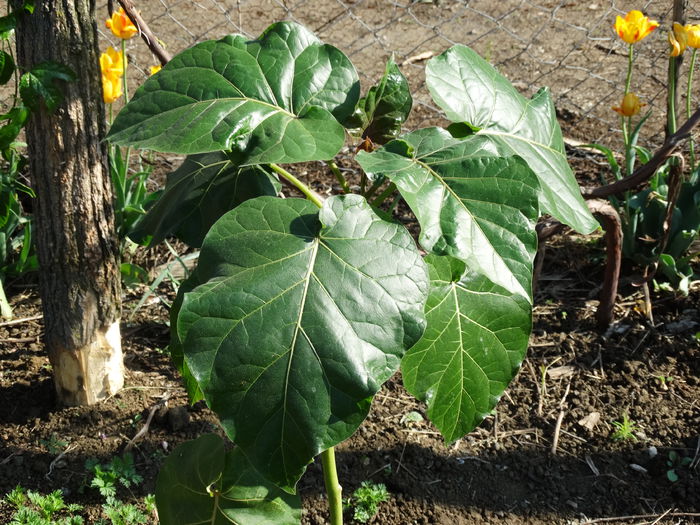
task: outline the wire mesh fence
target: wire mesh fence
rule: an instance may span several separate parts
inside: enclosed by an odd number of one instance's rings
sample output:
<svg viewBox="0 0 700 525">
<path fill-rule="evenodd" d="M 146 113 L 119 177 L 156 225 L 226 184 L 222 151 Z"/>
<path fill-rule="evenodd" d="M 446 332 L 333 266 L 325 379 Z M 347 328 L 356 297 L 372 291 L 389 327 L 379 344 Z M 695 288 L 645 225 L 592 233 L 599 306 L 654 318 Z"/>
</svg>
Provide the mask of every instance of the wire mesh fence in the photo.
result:
<svg viewBox="0 0 700 525">
<path fill-rule="evenodd" d="M 661 28 L 635 46 L 636 64 L 632 87 L 653 112 L 644 139 L 652 144 L 661 141 L 665 110 L 668 46 L 666 35 L 672 16 L 672 1 L 546 0 L 323 0 L 143 0 L 137 6 L 145 20 L 171 53 L 175 53 L 199 41 L 218 38 L 232 32 L 254 37 L 276 20 L 294 20 L 314 31 L 320 38 L 344 51 L 357 67 L 365 88 L 381 75 L 386 61 L 392 54 L 403 69 L 415 93 L 411 128 L 440 122 L 440 112 L 432 103 L 424 85 L 424 67 L 426 59 L 457 43 L 471 46 L 507 76 L 523 94 L 530 96 L 540 87 L 548 85 L 569 134 L 584 140 L 614 143 L 620 120 L 610 107 L 619 104 L 623 92 L 628 50 L 612 29 L 616 15 L 638 8 L 661 23 Z M 131 63 L 145 73 L 155 61 L 141 41 L 133 39 L 127 42 Z M 685 13 L 689 21 L 700 21 L 700 10 L 691 3 Z M 98 19 L 107 17 L 107 2 L 98 7 Z M 104 39 L 110 40 L 109 32 L 102 28 Z"/>
</svg>

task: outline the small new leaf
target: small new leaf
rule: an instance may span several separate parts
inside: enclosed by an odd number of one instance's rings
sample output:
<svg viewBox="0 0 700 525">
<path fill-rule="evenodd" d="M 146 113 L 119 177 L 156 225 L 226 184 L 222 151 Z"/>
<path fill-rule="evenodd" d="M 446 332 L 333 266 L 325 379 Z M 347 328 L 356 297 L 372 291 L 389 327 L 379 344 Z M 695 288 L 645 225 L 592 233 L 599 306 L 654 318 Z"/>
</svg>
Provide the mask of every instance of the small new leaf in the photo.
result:
<svg viewBox="0 0 700 525">
<path fill-rule="evenodd" d="M 21 76 L 19 85 L 20 95 L 24 104 L 31 109 L 39 112 L 42 101 L 48 111 L 53 111 L 63 101 L 63 96 L 59 82 L 71 82 L 76 80 L 76 74 L 67 66 L 48 61 L 39 64 L 33 67 L 29 72 L 25 73 Z"/>
</svg>

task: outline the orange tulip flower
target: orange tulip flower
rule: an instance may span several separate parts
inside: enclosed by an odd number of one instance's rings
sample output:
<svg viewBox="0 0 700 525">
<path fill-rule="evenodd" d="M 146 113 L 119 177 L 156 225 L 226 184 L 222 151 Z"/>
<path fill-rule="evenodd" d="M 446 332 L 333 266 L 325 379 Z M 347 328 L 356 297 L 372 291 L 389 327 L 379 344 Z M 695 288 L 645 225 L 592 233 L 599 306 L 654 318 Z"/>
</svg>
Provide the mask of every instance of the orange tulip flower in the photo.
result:
<svg viewBox="0 0 700 525">
<path fill-rule="evenodd" d="M 677 22 L 673 22 L 673 30 L 669 32 L 668 39 L 671 46 L 670 56 L 675 57 L 680 56 L 685 50 L 688 40 L 688 35 L 686 29 L 686 27 Z"/>
<path fill-rule="evenodd" d="M 107 48 L 106 52 L 101 54 L 100 59 L 100 66 L 102 74 L 114 78 L 118 78 L 123 77 L 127 61 L 123 52 L 115 50 L 112 46 Z"/>
<path fill-rule="evenodd" d="M 623 98 L 622 102 L 620 107 L 613 107 L 612 109 L 621 115 L 625 117 L 630 117 L 635 115 L 639 113 L 642 107 L 646 105 L 641 103 L 638 97 L 633 93 L 627 93 Z"/>
<path fill-rule="evenodd" d="M 630 10 L 624 18 L 617 16 L 615 24 L 615 29 L 619 37 L 625 42 L 629 44 L 634 44 L 647 36 L 659 26 L 658 22 L 647 17 L 640 11 L 636 10 Z"/>
<path fill-rule="evenodd" d="M 700 48 L 700 25 L 693 25 L 689 24 L 685 26 L 685 31 L 687 38 L 687 46 L 696 49 Z"/>
<path fill-rule="evenodd" d="M 111 18 L 106 20 L 106 27 L 110 29 L 115 36 L 124 40 L 132 38 L 138 31 L 137 27 L 131 21 L 122 8 L 112 14 Z"/>
<path fill-rule="evenodd" d="M 121 78 L 117 77 L 113 77 L 106 75 L 102 75 L 102 79 L 103 99 L 105 103 L 110 104 L 116 101 L 122 94 L 122 82 Z"/>
</svg>

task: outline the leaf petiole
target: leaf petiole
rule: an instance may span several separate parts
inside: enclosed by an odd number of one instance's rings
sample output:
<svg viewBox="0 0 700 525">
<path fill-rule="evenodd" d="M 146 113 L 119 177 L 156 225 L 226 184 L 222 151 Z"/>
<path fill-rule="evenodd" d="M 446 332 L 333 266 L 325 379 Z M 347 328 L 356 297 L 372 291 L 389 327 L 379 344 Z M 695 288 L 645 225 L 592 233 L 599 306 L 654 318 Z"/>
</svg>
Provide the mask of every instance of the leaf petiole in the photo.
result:
<svg viewBox="0 0 700 525">
<path fill-rule="evenodd" d="M 286 180 L 305 195 L 305 197 L 321 209 L 323 203 L 322 198 L 315 192 L 293 175 L 278 165 L 273 163 L 269 164 L 270 169 Z"/>
</svg>

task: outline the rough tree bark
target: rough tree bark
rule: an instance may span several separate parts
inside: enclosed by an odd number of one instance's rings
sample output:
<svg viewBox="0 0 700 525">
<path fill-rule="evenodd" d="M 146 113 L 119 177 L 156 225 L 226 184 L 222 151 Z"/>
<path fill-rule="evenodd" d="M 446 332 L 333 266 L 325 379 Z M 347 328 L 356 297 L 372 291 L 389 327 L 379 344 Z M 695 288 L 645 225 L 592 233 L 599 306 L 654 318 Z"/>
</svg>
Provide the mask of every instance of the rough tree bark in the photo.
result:
<svg viewBox="0 0 700 525">
<path fill-rule="evenodd" d="M 106 160 L 106 145 L 102 142 L 106 129 L 99 71 L 99 52 L 93 0 L 45 0 L 36 3 L 34 14 L 21 16 L 16 35 L 18 62 L 23 70 L 48 59 L 69 66 L 77 75 L 78 81 L 65 85 L 65 101 L 51 114 L 43 110 L 31 115 L 26 131 L 32 183 L 37 195 L 34 212 L 36 243 L 40 265 L 40 285 L 45 327 L 45 343 L 53 369 L 55 384 L 59 402 L 68 405 L 92 404 L 114 393 L 123 386 L 123 363 L 119 329 L 120 307 L 120 281 L 118 247 L 115 235 L 111 185 Z"/>
</svg>

